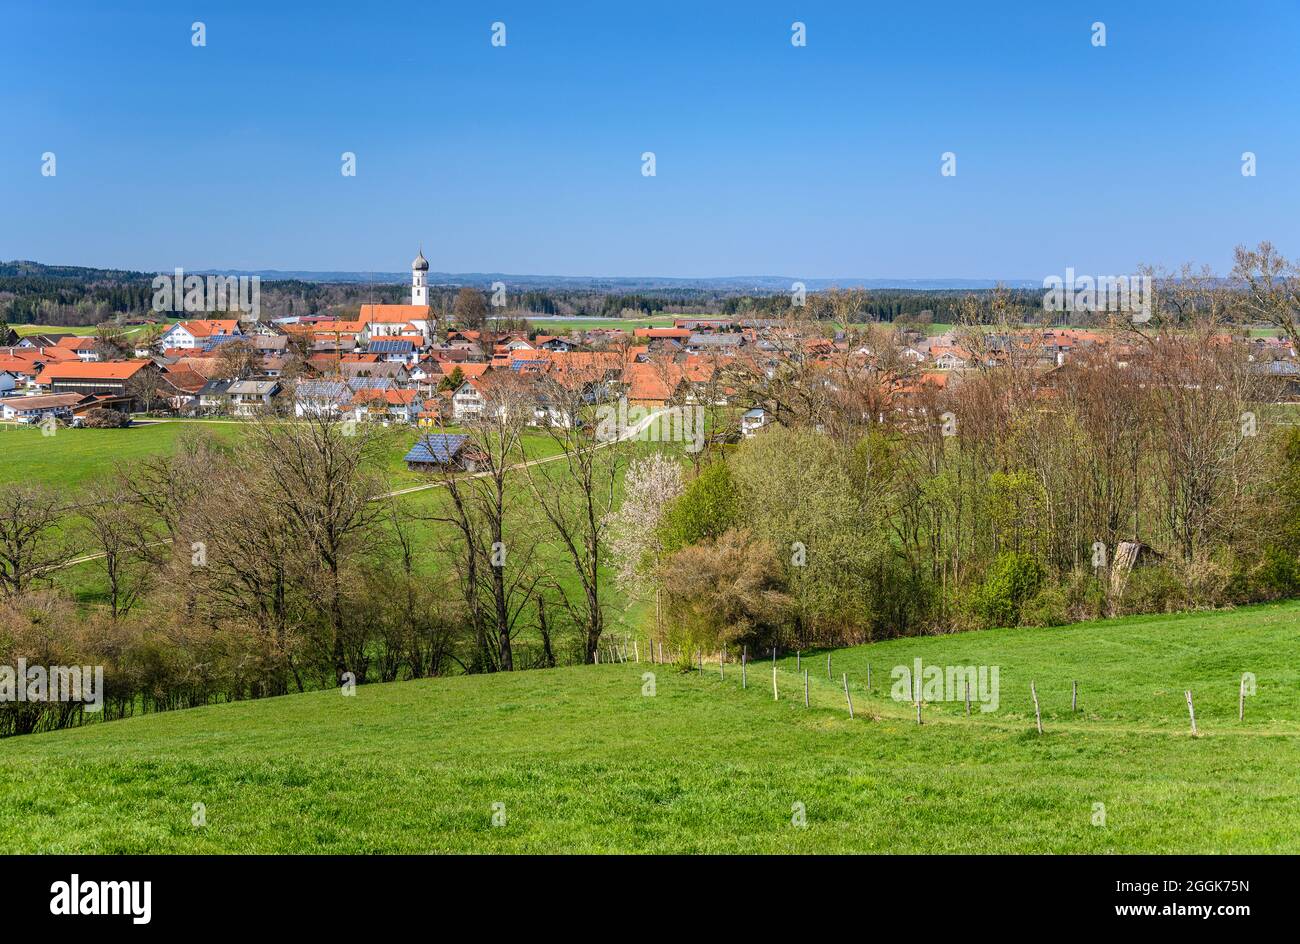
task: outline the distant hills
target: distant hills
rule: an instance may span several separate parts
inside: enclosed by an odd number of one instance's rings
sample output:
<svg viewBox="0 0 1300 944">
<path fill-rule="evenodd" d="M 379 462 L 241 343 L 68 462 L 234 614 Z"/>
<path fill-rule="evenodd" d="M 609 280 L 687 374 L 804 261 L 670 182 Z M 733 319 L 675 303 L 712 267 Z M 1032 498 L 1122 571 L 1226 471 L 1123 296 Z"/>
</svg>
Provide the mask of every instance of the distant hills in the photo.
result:
<svg viewBox="0 0 1300 944">
<path fill-rule="evenodd" d="M 486 286 L 498 280 L 516 288 L 636 292 L 660 290 L 684 290 L 775 293 L 789 292 L 793 282 L 802 282 L 810 292 L 831 287 L 929 291 L 993 289 L 999 282 L 1013 288 L 1042 288 L 1041 280 L 1009 279 L 971 279 L 803 278 L 795 276 L 726 276 L 699 278 L 644 276 L 564 276 L 491 272 L 455 273 L 430 271 L 429 284 Z M 258 276 L 264 280 L 290 280 L 343 283 L 404 283 L 411 277 L 409 272 L 261 270 L 202 270 L 213 274 Z"/>
<path fill-rule="evenodd" d="M 485 287 L 498 280 L 515 289 L 538 290 L 603 291 L 622 293 L 664 290 L 776 294 L 790 291 L 792 283 L 801 281 L 810 292 L 835 286 L 874 289 L 930 291 L 990 290 L 1000 282 L 994 279 L 900 279 L 848 277 L 832 279 L 766 275 L 693 278 L 642 276 L 579 276 L 525 275 L 495 272 L 452 273 L 429 272 L 430 285 L 468 285 Z M 410 279 L 410 272 L 281 270 L 271 269 L 191 269 L 187 273 L 260 277 L 264 281 L 292 281 L 347 284 L 404 284 Z M 157 272 L 43 264 L 31 261 L 0 262 L 0 277 L 36 278 L 89 282 L 134 282 L 151 280 Z M 999 281 L 1011 288 L 1041 288 L 1041 280 L 1007 279 Z"/>
</svg>

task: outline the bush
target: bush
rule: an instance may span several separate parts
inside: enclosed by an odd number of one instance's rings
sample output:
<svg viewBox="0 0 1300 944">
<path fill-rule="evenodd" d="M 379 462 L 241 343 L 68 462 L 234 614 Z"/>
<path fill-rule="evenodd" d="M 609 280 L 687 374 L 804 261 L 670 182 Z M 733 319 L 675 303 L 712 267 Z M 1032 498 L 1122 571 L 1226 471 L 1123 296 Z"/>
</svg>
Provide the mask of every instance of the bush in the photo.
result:
<svg viewBox="0 0 1300 944">
<path fill-rule="evenodd" d="M 718 538 L 680 549 L 666 557 L 660 567 L 667 640 L 689 660 L 697 648 L 709 652 L 748 645 L 755 653 L 779 642 L 791 616 L 792 602 L 786 590 L 783 562 L 772 544 L 746 530 L 729 530 Z"/>
<path fill-rule="evenodd" d="M 130 425 L 131 419 L 128 414 L 116 410 L 103 408 L 92 408 L 82 415 L 82 420 L 84 428 L 97 428 L 101 429 L 124 428 Z"/>
<path fill-rule="evenodd" d="M 1251 583 L 1266 595 L 1273 598 L 1294 596 L 1300 593 L 1300 565 L 1295 556 L 1278 546 L 1273 545 L 1266 548 L 1262 559 L 1253 571 Z"/>
<path fill-rule="evenodd" d="M 1167 563 L 1133 568 L 1129 576 L 1120 601 L 1120 611 L 1127 614 L 1172 612 L 1186 607 L 1189 603 L 1187 591 L 1174 568 Z"/>
<path fill-rule="evenodd" d="M 1021 606 L 1036 594 L 1045 576 L 1043 566 L 1034 555 L 1023 552 L 1004 552 L 998 556 L 988 570 L 983 584 L 971 595 L 971 606 L 974 612 L 987 626 L 1013 626 L 1019 624 Z"/>
<path fill-rule="evenodd" d="M 1020 624 L 1026 626 L 1049 627 L 1063 625 L 1071 621 L 1067 594 L 1062 588 L 1054 587 L 1043 587 L 1021 607 Z"/>
<path fill-rule="evenodd" d="M 738 491 L 726 462 L 718 461 L 707 466 L 666 509 L 660 529 L 662 547 L 667 552 L 678 550 L 706 539 L 719 537 L 735 523 L 739 510 Z"/>
<path fill-rule="evenodd" d="M 1074 571 L 1069 576 L 1064 588 L 1068 615 L 1073 620 L 1090 620 L 1104 617 L 1108 613 L 1107 586 L 1105 582 L 1089 571 Z"/>
</svg>

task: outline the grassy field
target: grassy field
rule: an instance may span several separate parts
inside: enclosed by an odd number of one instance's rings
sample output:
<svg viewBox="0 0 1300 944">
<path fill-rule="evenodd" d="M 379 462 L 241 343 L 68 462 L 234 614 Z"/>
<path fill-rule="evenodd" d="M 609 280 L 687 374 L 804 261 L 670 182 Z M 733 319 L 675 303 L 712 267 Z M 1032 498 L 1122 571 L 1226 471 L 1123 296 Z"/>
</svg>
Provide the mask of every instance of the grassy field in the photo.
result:
<svg viewBox="0 0 1300 944">
<path fill-rule="evenodd" d="M 0 463 L 0 482 L 40 482 L 64 488 L 74 488 L 95 477 L 109 474 L 118 463 L 127 464 L 174 451 L 179 437 L 187 430 L 193 431 L 197 424 L 217 437 L 230 438 L 237 434 L 239 427 L 233 424 L 163 423 L 145 423 L 125 430 L 73 429 L 60 428 L 51 436 L 45 436 L 35 427 L 0 424 L 0 449 L 6 461 Z"/>
<path fill-rule="evenodd" d="M 812 706 L 805 709 L 793 655 L 778 662 L 779 702 L 772 699 L 770 661 L 755 662 L 743 690 L 738 667 L 697 673 L 633 663 L 364 686 L 352 697 L 323 692 L 150 716 L 0 742 L 0 852 L 382 852 L 1290 852 L 1300 851 L 1300 676 L 1293 658 L 1300 629 L 1300 603 L 1213 614 L 1134 618 L 1053 629 L 1018 629 L 893 641 L 834 652 L 829 682 L 823 653 L 808 654 Z M 958 705 L 929 705 L 919 728 L 910 705 L 889 700 L 889 670 L 919 657 L 929 664 L 988 664 L 1000 666 L 1000 706 L 967 719 Z M 1248 670 L 1259 680 L 1244 723 L 1236 721 L 1237 679 Z M 1045 735 L 1036 735 L 1029 695 L 1032 678 L 1042 699 Z M 1189 736 L 1183 691 L 1195 692 L 1200 737 Z M 857 718 L 848 719 L 839 673 L 848 672 Z M 1081 682 L 1081 712 L 1070 712 L 1070 680 Z M 643 671 L 656 672 L 656 695 L 643 695 Z M 191 826 L 195 803 L 205 804 L 206 826 Z M 867 661 L 873 665 L 873 690 L 864 689 Z M 793 823 L 801 803 L 807 826 Z"/>
<path fill-rule="evenodd" d="M 35 324 L 17 324 L 11 326 L 20 337 L 36 334 L 42 334 L 56 337 L 60 335 L 68 334 L 80 336 L 92 336 L 96 334 L 98 325 L 66 326 L 54 326 Z M 143 325 L 136 325 L 125 328 L 124 333 L 129 336 L 143 332 L 149 326 Z M 160 324 L 170 324 L 181 319 L 177 317 L 158 319 Z"/>
</svg>

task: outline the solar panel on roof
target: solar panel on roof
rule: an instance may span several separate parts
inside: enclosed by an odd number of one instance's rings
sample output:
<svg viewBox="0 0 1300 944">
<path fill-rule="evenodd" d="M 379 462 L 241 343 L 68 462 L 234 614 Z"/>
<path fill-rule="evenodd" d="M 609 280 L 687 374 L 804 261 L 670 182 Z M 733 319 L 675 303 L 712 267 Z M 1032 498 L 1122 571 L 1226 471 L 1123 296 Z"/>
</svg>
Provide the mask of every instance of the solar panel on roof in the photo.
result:
<svg viewBox="0 0 1300 944">
<path fill-rule="evenodd" d="M 454 458 L 468 437 L 464 435 L 452 434 L 427 434 L 420 439 L 405 456 L 403 461 L 409 462 L 446 464 Z"/>
</svg>

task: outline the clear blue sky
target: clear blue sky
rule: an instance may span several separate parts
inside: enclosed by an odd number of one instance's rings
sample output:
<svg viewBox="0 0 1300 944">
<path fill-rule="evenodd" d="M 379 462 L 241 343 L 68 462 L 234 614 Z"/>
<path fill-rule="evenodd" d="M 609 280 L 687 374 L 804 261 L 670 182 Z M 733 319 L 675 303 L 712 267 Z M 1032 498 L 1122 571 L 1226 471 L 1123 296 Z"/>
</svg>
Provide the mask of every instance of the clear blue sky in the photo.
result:
<svg viewBox="0 0 1300 944">
<path fill-rule="evenodd" d="M 844 2 L 646 3 L 122 2 L 0 0 L 0 258 L 152 270 L 208 267 L 394 271 L 404 269 L 421 243 L 435 270 L 579 275 L 1040 278 L 1072 266 L 1080 273 L 1122 274 L 1140 263 L 1229 265 L 1233 244 L 1267 239 L 1300 256 L 1300 5 L 1296 2 Z M 1257 153 L 1258 177 L 1241 176 L 1241 152 Z M 940 176 L 940 154 L 957 153 L 957 177 Z M 789 43 L 794 20 L 807 23 L 807 48 Z M 357 177 L 339 174 L 343 151 L 357 153 Z M 207 48 L 190 45 L 194 20 L 207 24 Z M 506 48 L 490 45 L 492 22 L 506 22 Z M 41 154 L 57 155 L 57 177 L 41 177 Z M 1090 45 L 1092 22 L 1107 26 L 1107 47 Z M 641 153 L 657 156 L 657 177 L 641 176 Z"/>
</svg>

